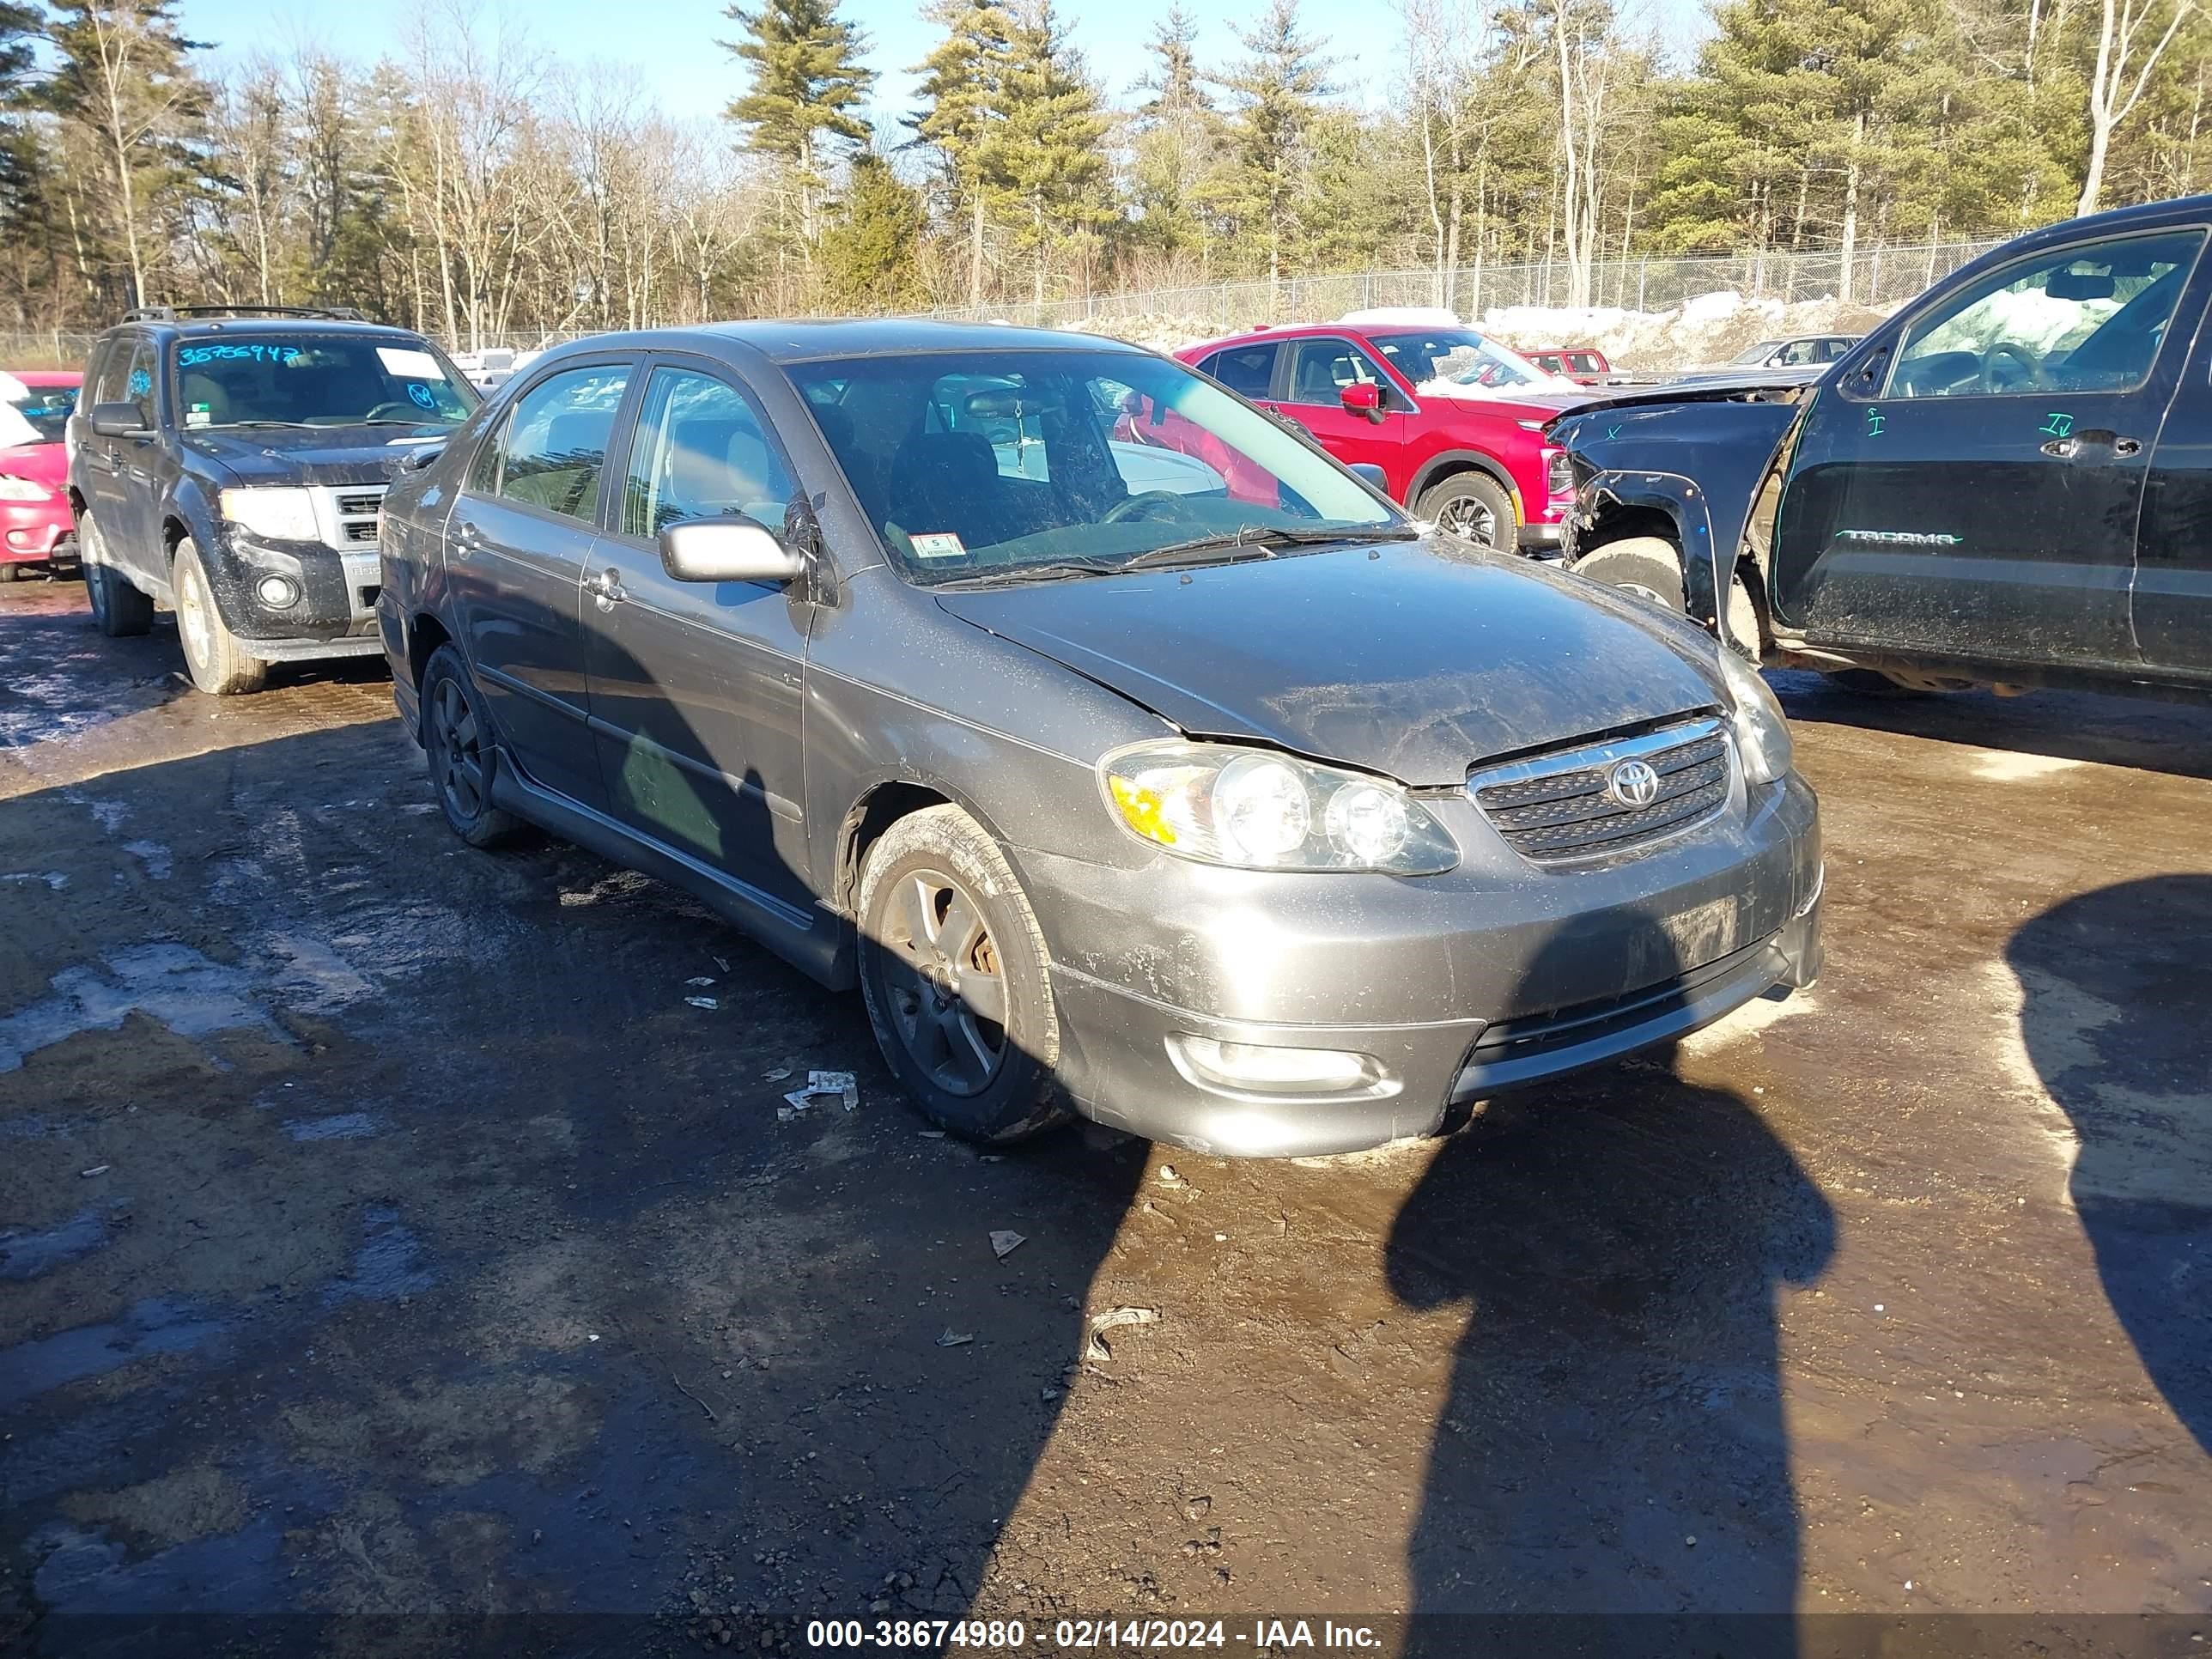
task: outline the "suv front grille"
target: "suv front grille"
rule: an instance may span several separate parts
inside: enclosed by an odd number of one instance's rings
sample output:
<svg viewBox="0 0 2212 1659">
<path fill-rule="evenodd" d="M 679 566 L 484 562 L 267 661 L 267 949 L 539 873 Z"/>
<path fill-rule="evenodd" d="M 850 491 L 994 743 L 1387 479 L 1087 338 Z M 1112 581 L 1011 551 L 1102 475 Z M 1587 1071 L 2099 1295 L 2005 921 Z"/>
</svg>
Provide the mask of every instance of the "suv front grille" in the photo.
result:
<svg viewBox="0 0 2212 1659">
<path fill-rule="evenodd" d="M 315 487 L 310 491 L 322 540 L 328 545 L 341 550 L 374 546 L 378 540 L 380 513 L 386 486 L 380 484 Z"/>
<path fill-rule="evenodd" d="M 1630 738 L 1586 745 L 1471 774 L 1468 793 L 1506 842 L 1524 857 L 1540 864 L 1580 860 L 1628 852 L 1701 823 L 1723 809 L 1729 793 L 1729 749 L 1718 719 L 1703 718 Z M 1613 787 L 1614 768 L 1631 760 L 1644 762 L 1658 777 L 1655 799 L 1639 806 L 1619 798 Z"/>
</svg>

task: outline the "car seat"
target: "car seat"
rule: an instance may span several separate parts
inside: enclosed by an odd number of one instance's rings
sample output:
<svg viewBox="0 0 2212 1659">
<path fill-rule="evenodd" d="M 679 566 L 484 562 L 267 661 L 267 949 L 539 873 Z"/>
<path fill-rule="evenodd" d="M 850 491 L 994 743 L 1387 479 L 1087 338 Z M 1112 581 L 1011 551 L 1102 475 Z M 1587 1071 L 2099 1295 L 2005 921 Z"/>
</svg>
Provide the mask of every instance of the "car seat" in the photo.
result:
<svg viewBox="0 0 2212 1659">
<path fill-rule="evenodd" d="M 972 432 L 915 433 L 902 443 L 892 463 L 888 506 L 891 520 L 908 534 L 953 532 L 971 551 L 1009 538 L 1002 484 L 994 449 L 981 433 Z"/>
</svg>

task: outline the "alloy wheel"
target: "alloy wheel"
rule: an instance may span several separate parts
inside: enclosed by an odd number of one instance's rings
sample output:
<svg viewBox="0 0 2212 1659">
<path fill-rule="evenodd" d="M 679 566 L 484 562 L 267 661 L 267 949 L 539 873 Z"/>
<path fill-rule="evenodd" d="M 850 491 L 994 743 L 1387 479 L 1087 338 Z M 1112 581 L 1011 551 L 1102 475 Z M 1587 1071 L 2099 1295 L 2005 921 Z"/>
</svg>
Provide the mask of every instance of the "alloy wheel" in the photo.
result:
<svg viewBox="0 0 2212 1659">
<path fill-rule="evenodd" d="M 1468 541 L 1493 549 L 1497 544 L 1497 520 L 1490 507 L 1477 497 L 1463 496 L 1446 503 L 1439 512 L 1437 522 L 1440 527 Z"/>
<path fill-rule="evenodd" d="M 473 822 L 483 811 L 486 799 L 484 757 L 481 730 L 473 708 L 459 682 L 448 675 L 437 680 L 430 702 L 430 732 L 433 775 L 450 815 L 464 823 Z"/>
<path fill-rule="evenodd" d="M 192 565 L 180 561 L 176 592 L 176 611 L 182 644 L 194 668 L 204 670 L 211 659 L 213 647 L 210 602 Z"/>
<path fill-rule="evenodd" d="M 933 868 L 908 873 L 884 913 L 884 978 L 896 1035 L 916 1066 L 948 1093 L 969 1097 L 986 1091 L 1006 1062 L 1006 989 L 996 947 L 975 898 L 957 880 Z"/>
</svg>

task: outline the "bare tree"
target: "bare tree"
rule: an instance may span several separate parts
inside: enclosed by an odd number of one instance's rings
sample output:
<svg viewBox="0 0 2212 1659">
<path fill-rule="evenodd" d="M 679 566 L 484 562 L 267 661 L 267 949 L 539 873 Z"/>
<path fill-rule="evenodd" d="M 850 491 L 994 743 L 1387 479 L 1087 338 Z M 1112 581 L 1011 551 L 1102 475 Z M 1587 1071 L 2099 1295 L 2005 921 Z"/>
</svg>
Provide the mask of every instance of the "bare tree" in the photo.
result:
<svg viewBox="0 0 2212 1659">
<path fill-rule="evenodd" d="M 2112 136 L 2142 101 L 2156 66 L 2195 8 L 2193 0 L 2101 0 L 2097 52 L 2087 92 L 2091 143 L 2082 187 L 2076 206 L 2076 215 L 2088 215 L 2098 210 Z M 2163 16 L 2164 31 L 2150 44 L 2148 34 Z"/>
</svg>

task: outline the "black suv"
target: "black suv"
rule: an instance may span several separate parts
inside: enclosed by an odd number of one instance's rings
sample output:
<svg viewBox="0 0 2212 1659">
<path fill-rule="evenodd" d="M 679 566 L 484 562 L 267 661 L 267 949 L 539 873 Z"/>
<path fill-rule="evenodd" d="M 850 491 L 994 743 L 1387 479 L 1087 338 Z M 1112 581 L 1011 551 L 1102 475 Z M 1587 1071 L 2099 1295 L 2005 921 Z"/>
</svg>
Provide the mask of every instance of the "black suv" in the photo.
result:
<svg viewBox="0 0 2212 1659">
<path fill-rule="evenodd" d="M 441 443 L 479 402 L 465 377 L 421 334 L 369 323 L 344 310 L 151 307 L 134 312 L 94 343 L 76 413 L 69 422 L 69 486 L 93 612 L 108 636 L 145 634 L 158 600 L 174 610 L 191 677 L 199 690 L 221 696 L 258 690 L 271 661 L 376 653 L 379 512 L 386 486 L 409 458 Z"/>
<path fill-rule="evenodd" d="M 1714 626 L 1741 653 L 1775 665 L 1807 665 L 1865 690 L 2069 685 L 2196 698 L 2212 690 L 2212 197 L 2199 196 L 2064 222 L 1995 249 L 1931 289 L 1872 331 L 1812 385 L 1782 385 L 1753 371 L 1735 382 L 1669 386 L 1581 407 L 1553 423 L 1550 435 L 1572 455 L 1578 490 L 1571 568 Z"/>
</svg>

